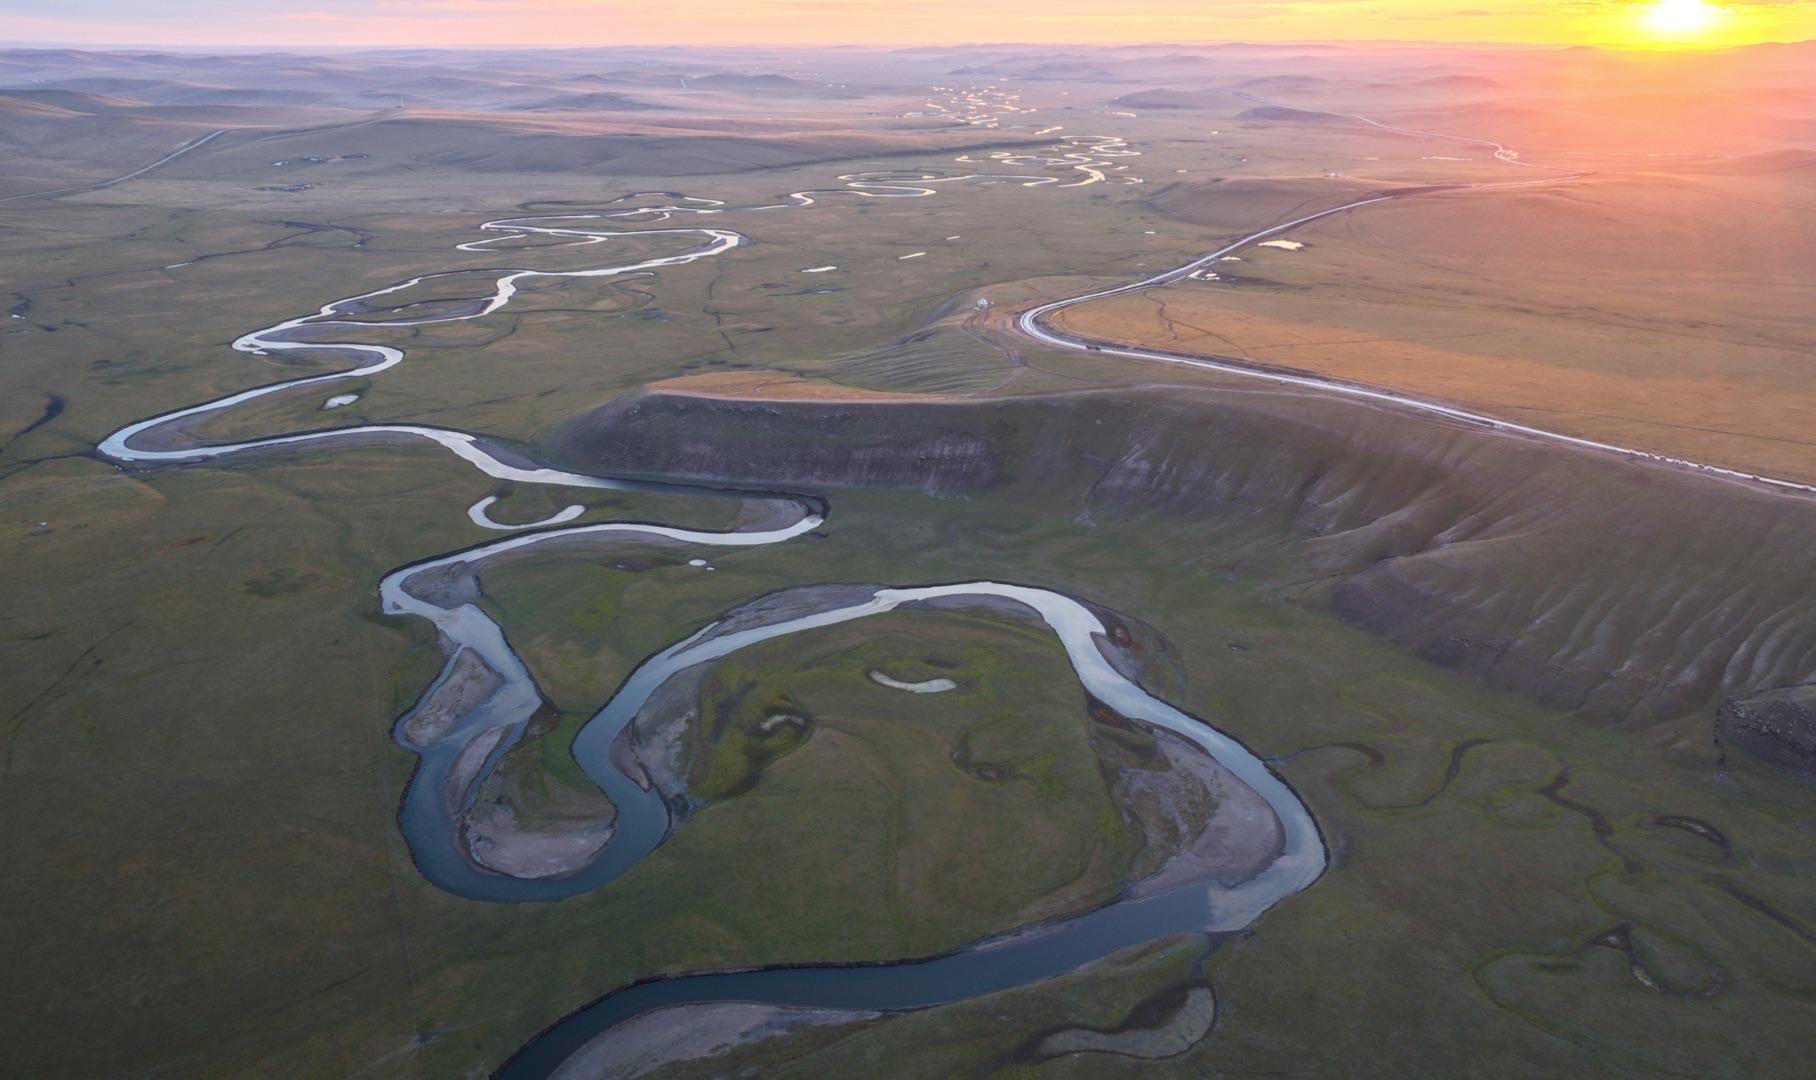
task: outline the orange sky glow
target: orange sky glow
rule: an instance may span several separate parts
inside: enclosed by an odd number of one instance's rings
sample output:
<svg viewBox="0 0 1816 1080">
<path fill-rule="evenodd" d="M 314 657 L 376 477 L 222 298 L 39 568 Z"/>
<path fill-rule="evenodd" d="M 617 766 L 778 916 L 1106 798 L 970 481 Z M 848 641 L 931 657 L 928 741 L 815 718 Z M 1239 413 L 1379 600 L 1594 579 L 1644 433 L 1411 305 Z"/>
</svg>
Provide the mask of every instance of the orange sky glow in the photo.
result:
<svg viewBox="0 0 1816 1080">
<path fill-rule="evenodd" d="M 1711 47 L 1816 38 L 1816 0 L 1721 4 L 1703 0 L 1650 0 L 1641 4 L 1598 0 L 1003 0 L 698 0 L 672 7 L 635 0 L 173 0 L 153 6 L 132 0 L 0 0 L 0 43 L 393 46 L 397 45 L 856 44 L 894 45 L 991 42 L 1291 41 L 1372 40 L 1578 44 L 1654 47 Z"/>
</svg>

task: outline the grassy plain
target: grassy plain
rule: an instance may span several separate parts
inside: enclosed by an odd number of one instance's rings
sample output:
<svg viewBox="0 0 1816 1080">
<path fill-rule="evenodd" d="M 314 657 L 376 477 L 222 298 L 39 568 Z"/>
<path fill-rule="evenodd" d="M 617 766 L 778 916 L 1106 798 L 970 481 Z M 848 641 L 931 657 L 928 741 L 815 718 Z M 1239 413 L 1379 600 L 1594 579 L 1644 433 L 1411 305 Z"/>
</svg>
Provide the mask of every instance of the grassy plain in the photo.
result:
<svg viewBox="0 0 1816 1080">
<path fill-rule="evenodd" d="M 1805 153 L 1728 162 L 1657 166 L 1520 191 L 1475 190 L 1376 205 L 1314 223 L 1290 234 L 1304 250 L 1253 249 L 1218 269 L 1219 279 L 1148 290 L 1066 310 L 1059 321 L 1086 336 L 1245 359 L 1417 392 L 1551 430 L 1806 482 L 1816 480 L 1816 371 L 1809 362 L 1809 342 L 1816 337 L 1816 280 L 1806 253 L 1816 238 L 1816 156 Z"/>
<path fill-rule="evenodd" d="M 251 528 L 229 543 L 186 542 L 193 517 L 144 512 L 90 525 L 93 542 L 142 537 L 141 553 L 38 619 L 54 632 L 78 609 L 138 620 L 94 649 L 13 734 L 9 787 L 15 916 L 41 929 L 11 990 L 17 1016 L 90 1017 L 131 1038 L 86 1044 L 8 1038 L 24 1060 L 91 1074 L 171 1066 L 198 1073 L 357 1071 L 449 1075 L 501 1057 L 542 1024 L 616 983 L 652 972 L 789 959 L 884 958 L 961 943 L 978 928 L 935 904 L 888 917 L 801 868 L 862 864 L 899 848 L 900 793 L 823 760 L 845 748 L 828 737 L 782 760 L 792 766 L 692 823 L 632 875 L 600 891 L 547 907 L 481 905 L 436 892 L 413 875 L 389 819 L 409 762 L 383 731 L 432 669 L 427 643 L 379 620 L 358 581 L 432 537 L 389 526 L 414 502 L 427 522 L 454 522 L 460 476 L 400 491 L 395 457 L 372 469 L 350 454 L 333 464 L 262 465 L 255 480 L 192 470 L 152 478 L 167 501 L 239 500 L 229 518 L 303 514 L 320 525 Z M 494 583 L 515 638 L 559 701 L 595 702 L 648 644 L 672 640 L 727 604 L 801 579 L 931 581 L 988 574 L 1107 598 L 1174 635 L 1188 668 L 1183 705 L 1275 757 L 1317 816 L 1338 858 L 1331 875 L 1216 956 L 1216 982 L 1229 1012 L 1193 1062 L 1233 1071 L 1266 1061 L 1327 1070 L 1367 1053 L 1385 1072 L 1443 1062 L 1487 1076 L 1566 1068 L 1622 1074 L 1670 1026 L 1680 1058 L 1663 1075 L 1771 1074 L 1808 1049 L 1792 1036 L 1816 959 L 1797 931 L 1813 918 L 1799 852 L 1816 809 L 1790 782 L 1744 770 L 1715 783 L 1672 747 L 1701 741 L 1697 720 L 1655 730 L 1645 743 L 1499 698 L 1401 655 L 1287 597 L 1184 564 L 1177 537 L 1158 527 L 1098 528 L 1051 522 L 1038 509 L 840 492 L 829 540 L 709 557 L 715 566 L 613 574 L 574 559 L 562 593 L 589 610 L 623 612 L 605 625 L 537 603 L 503 574 Z M 1678 989 L 1701 989 L 1704 959 L 1721 970 L 1729 988 L 1712 1002 L 1683 1003 L 1638 985 L 1617 955 L 1582 943 L 1625 921 Z M 904 1071 L 953 1053 L 915 1020 L 913 1036 L 869 1035 Z M 1703 839 L 1642 824 L 1660 812 L 1716 821 L 1740 854 L 1730 862 Z M 1431 1031 L 1471 1033 L 1383 1047 L 1381 1036 L 1416 1006 Z M 1541 795 L 1565 763 L 1572 778 L 1559 794 L 1602 816 L 1612 831 L 1603 844 L 1591 815 Z M 1422 807 L 1460 744 L 1484 738 L 1443 793 Z M 1026 1029 L 1010 1025 L 962 1054 L 1008 1052 Z M 302 589 L 261 596 L 278 563 Z M 1734 1042 L 1753 1023 L 1784 1033 L 1768 1043 Z M 571 643 L 545 642 L 539 620 L 553 618 Z M 1786 915 L 1782 924 L 1736 897 L 1736 890 Z M 64 543 L 60 558 L 94 559 L 92 548 Z M 57 574 L 45 544 L 30 567 Z M 957 1020 L 994 1006 L 979 1002 L 945 1014 Z M 135 709 L 118 707 L 119 685 L 134 687 Z M 56 640 L 14 643 L 15 658 Z"/>
<path fill-rule="evenodd" d="M 1093 1055 L 1036 1066 L 1016 1053 L 1027 1032 L 1052 1022 L 1044 990 L 1012 993 L 875 1026 L 823 1049 L 806 1039 L 789 1075 L 815 1076 L 885 1061 L 893 1075 L 1020 1075 L 1237 1075 L 1269 1068 L 1324 1073 L 1510 1076 L 1565 1072 L 1615 1076 L 1781 1075 L 1807 1050 L 1798 1021 L 1816 966 L 1809 940 L 1810 886 L 1796 854 L 1807 843 L 1812 799 L 1793 782 L 1746 767 L 1711 779 L 1705 722 L 1691 717 L 1644 732 L 1586 727 L 1568 714 L 1543 712 L 1397 658 L 1319 615 L 1303 597 L 1179 569 L 1194 540 L 1149 520 L 1121 528 L 1055 528 L 1029 513 L 933 502 L 906 536 L 874 495 L 842 492 L 836 538 L 937 578 L 981 512 L 997 544 L 977 543 L 966 555 L 1016 579 L 1116 596 L 1123 609 L 1175 633 L 1188 672 L 1183 704 L 1267 754 L 1311 807 L 1334 853 L 1329 877 L 1262 920 L 1254 934 L 1225 944 L 1208 963 L 1226 1010 L 1216 1035 L 1183 1059 L 1154 1064 Z M 1656 990 L 1635 977 L 1627 955 L 1594 940 L 1621 926 Z M 1662 821 L 1664 814 L 1718 823 L 1729 848 Z M 1119 1021 L 1106 990 L 1098 991 L 1099 1026 Z M 1417 1015 L 1420 1039 L 1404 1038 L 1408 1015 Z M 909 553 L 939 547 L 938 565 Z M 769 1047 L 769 1062 L 793 1056 Z"/>
<path fill-rule="evenodd" d="M 825 724 L 742 793 L 709 807 L 630 875 L 560 904 L 484 905 L 432 889 L 413 869 L 394 820 L 413 762 L 386 734 L 438 665 L 423 628 L 380 616 L 373 588 L 392 567 L 492 538 L 464 516 L 478 497 L 506 493 L 498 517 L 526 521 L 574 499 L 493 485 L 430 446 L 291 451 L 198 467 L 126 472 L 91 455 L 94 444 L 127 421 L 329 365 L 229 353 L 239 334 L 426 271 L 491 267 L 516 256 L 456 252 L 482 221 L 527 212 L 584 211 L 658 187 L 753 205 L 869 169 L 968 170 L 914 137 L 859 146 L 805 126 L 665 149 L 641 174 L 562 144 L 582 123 L 484 119 L 417 118 L 385 129 L 269 115 L 270 142 L 254 129 L 127 186 L 3 206 L 0 352 L 0 559 L 9 571 L 0 655 L 5 952 L 0 978 L 5 1058 L 24 1075 L 467 1076 L 492 1068 L 543 1026 L 609 989 L 655 973 L 787 961 L 887 959 L 953 947 L 1039 907 L 1066 866 L 1108 851 L 1070 898 L 1082 903 L 1112 890 L 1114 863 L 1051 645 L 994 625 L 936 632 L 1016 660 L 1056 722 L 1015 744 L 1063 769 L 1063 812 L 1015 787 L 990 788 L 987 831 L 957 830 L 906 777 L 963 780 L 942 755 L 971 714 L 898 695 L 884 724 L 845 697 L 869 686 L 788 684 Z M 637 661 L 739 603 L 800 582 L 932 582 L 988 576 L 1066 590 L 1157 625 L 1177 643 L 1187 676 L 1180 704 L 1266 754 L 1303 795 L 1332 845 L 1333 870 L 1207 961 L 1226 1011 L 1214 1036 L 1180 1059 L 1151 1063 L 1093 1054 L 1041 1063 L 1016 1050 L 1031 1032 L 1062 1022 L 1114 1026 L 1138 1000 L 1188 975 L 1197 946 L 1174 941 L 1054 984 L 878 1023 L 835 1045 L 790 1048 L 800 1074 L 1231 1075 L 1262 1071 L 1387 1075 L 1791 1075 L 1809 1055 L 1816 891 L 1803 857 L 1816 814 L 1810 791 L 1743 763 L 1712 777 L 1703 717 L 1632 731 L 1590 726 L 1427 665 L 1331 617 L 1314 592 L 1234 576 L 1199 532 L 1160 517 L 1086 525 L 1038 498 L 935 499 L 888 491 L 837 491 L 826 534 L 763 550 L 699 550 L 711 572 L 647 549 L 502 563 L 485 573 L 488 601 L 564 716 L 548 761 Z M 219 420 L 211 437 L 380 420 L 443 424 L 527 446 L 579 412 L 651 381 L 721 372 L 797 372 L 872 391 L 1003 395 L 1123 381 L 1214 382 L 1203 376 L 1031 349 L 959 316 L 981 296 L 1002 307 L 1174 264 L 1265 218 L 1360 184 L 1497 176 L 1497 165 L 1398 135 L 1237 123 L 1248 99 L 1148 113 L 1112 100 L 1146 84 L 1090 80 L 1175 70 L 1141 58 L 1063 83 L 1027 78 L 1017 145 L 1042 121 L 1133 138 L 1146 184 L 1055 189 L 960 181 L 929 200 L 825 196 L 813 207 L 705 217 L 758 241 L 721 258 L 626 281 L 572 284 L 467 324 L 375 331 L 412 352 L 343 410 L 301 393 Z M 1459 224 L 1493 196 L 1479 192 L 1380 208 L 1385 255 L 1330 236 L 1256 264 L 1289 285 L 1339 251 L 1359 273 L 1429 274 L 1426 222 L 1445 223 L 1489 260 L 1504 235 Z M 105 126 L 36 111 L 15 144 L 45 147 L 6 190 L 105 177 L 226 114 L 169 118 L 100 155 Z M 1300 289 L 1230 288 L 1243 318 L 1423 339 L 1374 321 L 1371 295 L 1349 285 L 1330 316 L 1263 303 L 1323 297 Z M 728 502 L 607 493 L 589 516 L 724 527 Z M 1212 184 L 1195 223 L 1149 201 L 1163 179 L 1201 174 L 1274 185 L 1230 209 Z M 1005 850 L 1043 864 L 965 892 L 887 884 L 952 880 Z M 1573 387 L 1606 396 L 1637 377 L 1575 344 Z M 919 83 L 838 108 L 850 129 L 919 105 Z M 1719 377 L 1748 394 L 1780 363 L 1764 344 Z M 1766 425 L 1792 423 L 1802 382 L 1787 377 L 1780 402 L 1746 397 Z M 827 100 L 764 98 L 721 111 L 804 116 Z M 1635 978 L 1629 954 L 1591 943 L 1618 926 L 1664 993 Z M 1716 823 L 1732 851 L 1654 818 L 1662 812 Z M 978 62 L 1015 74 L 1014 57 L 940 55 L 915 76 Z M 820 642 L 856 655 L 926 630 L 916 615 L 879 643 Z M 629 244 L 522 254 L 554 267 Z M 1598 180 L 1553 204 L 1576 209 L 1619 184 Z M 1485 293 L 1473 317 L 1493 322 L 1510 295 Z M 1431 378 L 1431 367 L 1397 361 L 1382 377 Z M 1510 327 L 1503 361 L 1536 364 Z M 274 169 L 295 154 L 347 160 Z M 1280 57 L 1228 61 L 1251 76 Z M 1695 1000 L 1712 965 L 1723 990 Z"/>
</svg>

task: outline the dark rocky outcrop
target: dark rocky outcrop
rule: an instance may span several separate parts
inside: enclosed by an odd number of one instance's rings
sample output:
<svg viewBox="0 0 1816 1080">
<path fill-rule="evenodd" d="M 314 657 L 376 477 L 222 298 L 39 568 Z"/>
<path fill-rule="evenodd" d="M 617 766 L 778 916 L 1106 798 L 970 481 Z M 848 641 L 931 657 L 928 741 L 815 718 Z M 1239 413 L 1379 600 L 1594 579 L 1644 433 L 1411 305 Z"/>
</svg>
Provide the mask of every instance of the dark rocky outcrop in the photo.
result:
<svg viewBox="0 0 1816 1080">
<path fill-rule="evenodd" d="M 1307 395 L 1232 393 L 1175 388 L 1096 391 L 993 401 L 755 402 L 636 392 L 575 420 L 555 439 L 555 457 L 591 469 L 784 486 L 894 486 L 950 497 L 992 494 L 1037 504 L 1068 518 L 1172 530 L 1183 553 L 1324 601 L 1341 617 L 1435 662 L 1559 707 L 1602 718 L 1646 720 L 1714 709 L 1721 700 L 1816 680 L 1816 503 L 1669 468 L 1542 444 L 1480 428 Z"/>
<path fill-rule="evenodd" d="M 1772 690 L 1742 698 L 1728 698 L 1717 713 L 1717 734 L 1723 746 L 1737 748 L 1772 767 L 1816 781 L 1816 683 Z"/>
</svg>

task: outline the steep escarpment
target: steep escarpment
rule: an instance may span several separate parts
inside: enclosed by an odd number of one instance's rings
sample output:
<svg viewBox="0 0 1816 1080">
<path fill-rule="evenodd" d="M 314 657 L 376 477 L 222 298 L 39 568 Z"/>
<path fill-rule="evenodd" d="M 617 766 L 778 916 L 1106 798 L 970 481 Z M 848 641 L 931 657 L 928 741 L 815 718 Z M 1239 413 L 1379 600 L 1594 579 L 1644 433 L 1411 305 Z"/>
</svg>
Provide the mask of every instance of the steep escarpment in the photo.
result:
<svg viewBox="0 0 1816 1080">
<path fill-rule="evenodd" d="M 1598 717 L 1648 719 L 1712 710 L 1723 700 L 1816 680 L 1816 504 L 1682 471 L 1548 446 L 1481 429 L 1310 396 L 1168 390 L 1109 390 L 996 401 L 825 403 L 725 401 L 639 391 L 575 420 L 556 440 L 557 454 L 571 464 L 690 478 L 805 486 L 894 486 L 937 494 L 1025 499 L 1085 522 L 1130 521 L 1172 531 L 1204 561 L 1222 562 L 1243 576 L 1315 593 L 1343 618 L 1435 662 L 1554 705 Z"/>
<path fill-rule="evenodd" d="M 639 391 L 628 394 L 568 426 L 557 445 L 561 456 L 592 468 L 709 481 L 758 484 L 782 481 L 798 485 L 915 487 L 936 495 L 964 494 L 992 486 L 1000 480 L 999 460 L 973 406 L 963 403 L 913 403 L 914 422 L 904 426 L 902 414 L 863 402 L 749 400 Z"/>
</svg>

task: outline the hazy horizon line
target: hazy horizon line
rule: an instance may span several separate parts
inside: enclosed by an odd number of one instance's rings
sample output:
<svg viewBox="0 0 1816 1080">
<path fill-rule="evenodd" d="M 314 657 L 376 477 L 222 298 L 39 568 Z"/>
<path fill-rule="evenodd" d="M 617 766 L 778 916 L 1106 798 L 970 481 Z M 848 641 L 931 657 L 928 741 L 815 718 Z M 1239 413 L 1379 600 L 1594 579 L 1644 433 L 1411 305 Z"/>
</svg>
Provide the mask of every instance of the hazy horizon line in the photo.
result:
<svg viewBox="0 0 1816 1080">
<path fill-rule="evenodd" d="M 921 49 L 999 49 L 1064 48 L 1102 50 L 1152 48 L 1279 48 L 1326 47 L 1546 50 L 1643 51 L 1730 51 L 1765 46 L 1810 44 L 1815 38 L 1704 46 L 1650 42 L 1468 41 L 1391 38 L 1326 38 L 1318 39 L 1180 39 L 1129 40 L 1116 42 L 1071 40 L 1023 41 L 831 42 L 697 42 L 653 41 L 582 44 L 527 41 L 459 44 L 286 42 L 281 44 L 255 41 L 226 43 L 184 42 L 96 42 L 45 40 L 0 41 L 0 51 L 43 50 L 190 52 L 232 50 L 255 52 L 325 51 L 346 53 L 399 51 L 470 52 L 529 50 L 572 52 L 642 49 L 705 50 L 795 49 L 815 51 L 869 50 L 899 52 Z"/>
</svg>

